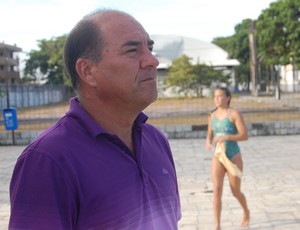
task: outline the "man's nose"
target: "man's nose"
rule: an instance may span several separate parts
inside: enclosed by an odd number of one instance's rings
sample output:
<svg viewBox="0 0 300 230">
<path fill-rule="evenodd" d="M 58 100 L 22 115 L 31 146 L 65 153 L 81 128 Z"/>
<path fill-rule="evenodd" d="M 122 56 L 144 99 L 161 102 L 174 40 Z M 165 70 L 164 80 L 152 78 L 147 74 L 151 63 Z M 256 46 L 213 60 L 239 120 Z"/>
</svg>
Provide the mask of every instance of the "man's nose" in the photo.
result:
<svg viewBox="0 0 300 230">
<path fill-rule="evenodd" d="M 155 68 L 159 65 L 159 61 L 158 60 L 153 54 L 150 50 L 149 50 L 145 51 L 145 52 L 141 61 L 141 68 L 146 68 L 150 67 Z"/>
</svg>

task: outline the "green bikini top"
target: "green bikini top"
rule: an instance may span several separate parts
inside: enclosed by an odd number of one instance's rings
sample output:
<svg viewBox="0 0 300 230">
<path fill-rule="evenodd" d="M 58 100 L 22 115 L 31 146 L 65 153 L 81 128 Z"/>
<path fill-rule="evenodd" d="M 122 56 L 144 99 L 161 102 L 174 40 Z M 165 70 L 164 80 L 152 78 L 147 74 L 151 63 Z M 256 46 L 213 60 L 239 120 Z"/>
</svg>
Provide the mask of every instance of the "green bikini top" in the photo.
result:
<svg viewBox="0 0 300 230">
<path fill-rule="evenodd" d="M 230 134 L 237 134 L 237 130 L 235 125 L 233 124 L 229 118 L 228 113 L 225 118 L 221 119 L 216 118 L 215 114 L 214 116 L 213 114 L 212 121 L 212 127 L 214 134 L 214 136 Z"/>
</svg>

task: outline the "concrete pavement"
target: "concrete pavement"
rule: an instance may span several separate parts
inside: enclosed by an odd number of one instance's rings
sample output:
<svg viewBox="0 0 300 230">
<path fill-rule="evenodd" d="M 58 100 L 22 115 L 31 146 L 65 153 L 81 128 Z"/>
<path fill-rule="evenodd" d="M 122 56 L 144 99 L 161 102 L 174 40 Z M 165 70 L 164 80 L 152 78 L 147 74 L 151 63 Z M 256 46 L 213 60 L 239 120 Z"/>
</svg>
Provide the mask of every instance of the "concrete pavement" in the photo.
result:
<svg viewBox="0 0 300 230">
<path fill-rule="evenodd" d="M 242 189 L 247 199 L 251 215 L 251 221 L 248 229 L 275 230 L 296 230 L 300 229 L 300 135 L 293 136 L 274 136 L 252 137 L 247 141 L 240 143 L 244 161 L 244 174 L 242 180 Z M 182 212 L 182 218 L 179 224 L 179 230 L 213 230 L 212 189 L 212 185 L 210 175 L 210 167 L 212 152 L 206 152 L 204 149 L 204 139 L 182 139 L 176 140 L 174 139 L 169 141 L 173 152 L 177 170 L 181 198 Z M 17 157 L 25 147 L 23 146 L 0 146 L 0 173 L 1 171 L 0 190 L 1 194 L 0 201 L 0 229 L 7 229 L 7 225 L 9 216 L 9 199 L 8 190 L 9 182 L 12 170 Z M 242 216 L 242 211 L 238 203 L 231 194 L 227 178 L 225 178 L 223 197 L 222 224 L 222 230 L 230 230 L 241 229 L 239 226 Z"/>
</svg>

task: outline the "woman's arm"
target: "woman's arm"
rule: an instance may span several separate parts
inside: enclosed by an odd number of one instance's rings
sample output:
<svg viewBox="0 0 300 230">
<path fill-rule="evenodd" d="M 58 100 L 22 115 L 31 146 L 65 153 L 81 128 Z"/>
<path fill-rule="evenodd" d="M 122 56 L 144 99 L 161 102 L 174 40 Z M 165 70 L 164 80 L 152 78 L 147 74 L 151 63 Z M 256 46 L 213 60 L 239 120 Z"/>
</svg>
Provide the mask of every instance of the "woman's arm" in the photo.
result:
<svg viewBox="0 0 300 230">
<path fill-rule="evenodd" d="M 211 149 L 213 142 L 213 132 L 211 122 L 211 114 L 208 115 L 208 120 L 207 125 L 208 123 L 207 134 L 205 146 L 206 150 L 210 151 L 209 150 Z"/>
<path fill-rule="evenodd" d="M 234 108 L 230 114 L 230 118 L 231 120 L 235 125 L 237 129 L 237 134 L 229 135 L 225 135 L 228 137 L 224 138 L 227 140 L 234 141 L 243 141 L 248 140 L 248 134 L 247 129 L 245 124 L 244 119 L 241 113 L 235 109 Z"/>
</svg>

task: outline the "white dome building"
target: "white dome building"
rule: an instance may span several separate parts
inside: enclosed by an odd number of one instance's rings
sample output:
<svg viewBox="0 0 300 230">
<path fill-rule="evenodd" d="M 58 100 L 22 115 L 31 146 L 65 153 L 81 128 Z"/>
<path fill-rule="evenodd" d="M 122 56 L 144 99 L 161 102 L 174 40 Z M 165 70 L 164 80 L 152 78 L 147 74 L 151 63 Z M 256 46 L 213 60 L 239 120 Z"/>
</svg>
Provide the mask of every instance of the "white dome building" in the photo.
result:
<svg viewBox="0 0 300 230">
<path fill-rule="evenodd" d="M 239 64 L 238 60 L 234 59 L 228 59 L 228 54 L 226 51 L 214 44 L 191 38 L 175 35 L 151 35 L 151 39 L 153 39 L 155 43 L 153 52 L 159 56 L 168 59 L 172 61 L 181 56 L 185 55 L 191 58 L 191 64 L 204 64 L 212 66 L 238 66 Z"/>
<path fill-rule="evenodd" d="M 162 85 L 161 80 L 166 76 L 166 72 L 167 68 L 171 66 L 172 62 L 179 57 L 185 55 L 189 57 L 192 65 L 201 64 L 205 64 L 214 67 L 218 69 L 222 69 L 227 72 L 231 73 L 232 80 L 231 81 L 233 87 L 236 81 L 234 67 L 240 64 L 238 60 L 234 59 L 229 59 L 226 51 L 214 44 L 206 42 L 200 40 L 187 37 L 175 35 L 151 35 L 151 39 L 155 41 L 153 52 L 158 59 L 160 63 L 158 67 L 158 76 L 160 81 L 160 85 Z"/>
</svg>

